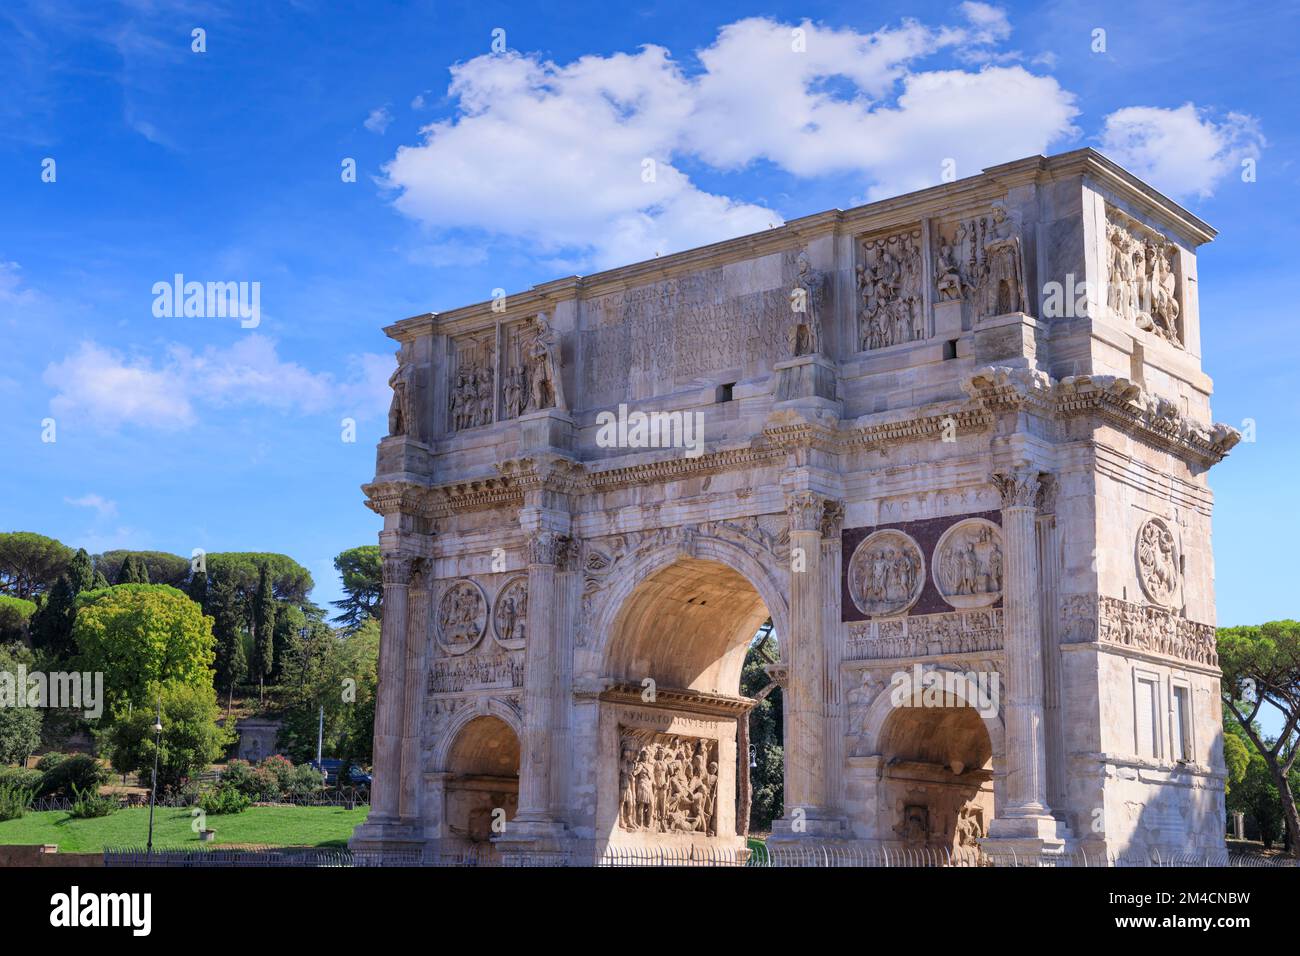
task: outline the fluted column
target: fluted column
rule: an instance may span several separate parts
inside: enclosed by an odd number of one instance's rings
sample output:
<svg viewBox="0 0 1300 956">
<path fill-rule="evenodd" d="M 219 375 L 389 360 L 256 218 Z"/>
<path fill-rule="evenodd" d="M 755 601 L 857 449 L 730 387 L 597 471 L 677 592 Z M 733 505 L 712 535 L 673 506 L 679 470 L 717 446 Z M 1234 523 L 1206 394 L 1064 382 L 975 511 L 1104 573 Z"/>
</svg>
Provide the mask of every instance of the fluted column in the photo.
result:
<svg viewBox="0 0 1300 956">
<path fill-rule="evenodd" d="M 421 781 L 420 752 L 422 705 L 425 693 L 425 659 L 430 607 L 430 568 L 427 559 L 418 559 L 413 567 L 408 600 L 404 663 L 404 690 L 400 755 L 400 817 L 405 822 L 417 822 L 421 816 Z"/>
<path fill-rule="evenodd" d="M 803 490 L 787 496 L 787 507 L 790 523 L 791 564 L 790 609 L 791 634 L 781 638 L 787 640 L 788 682 L 784 690 L 786 724 L 785 747 L 785 818 L 792 821 L 799 810 L 804 818 L 815 816 L 825 804 L 824 726 L 825 722 L 825 653 L 822 623 L 823 585 L 821 576 L 822 526 L 825 498 Z"/>
<path fill-rule="evenodd" d="M 384 589 L 374 739 L 374 778 L 370 819 L 375 822 L 390 822 L 396 820 L 399 810 L 401 771 L 401 745 L 405 699 L 405 672 L 408 617 L 408 594 L 413 558 L 403 554 L 388 554 L 383 557 L 382 572 Z"/>
<path fill-rule="evenodd" d="M 844 518 L 843 501 L 826 501 L 821 528 L 821 629 L 823 637 L 824 661 L 823 693 L 825 717 L 824 722 L 825 800 L 828 807 L 840 812 L 842 808 L 842 779 L 844 759 L 844 739 L 843 706 L 840 683 L 840 669 L 843 653 L 839 624 L 840 582 L 842 567 L 842 533 Z"/>
<path fill-rule="evenodd" d="M 523 695 L 523 735 L 521 750 L 519 813 L 517 819 L 522 822 L 549 821 L 552 817 L 551 792 L 551 775 L 553 771 L 552 736 L 554 720 L 554 675 L 557 662 L 558 629 L 556 620 L 557 606 L 557 564 L 568 541 L 567 537 L 548 530 L 534 532 L 528 542 L 528 606 Z"/>
<path fill-rule="evenodd" d="M 1002 496 L 1002 528 L 1004 540 L 1004 596 L 1006 684 L 1002 692 L 1002 711 L 1006 722 L 1004 802 L 990 828 L 990 837 L 1022 841 L 1025 845 L 1045 849 L 1062 844 L 1066 829 L 1050 815 L 1046 797 L 1046 746 L 1036 508 L 1040 484 L 1039 473 L 1026 469 L 996 474 L 991 478 Z"/>
</svg>

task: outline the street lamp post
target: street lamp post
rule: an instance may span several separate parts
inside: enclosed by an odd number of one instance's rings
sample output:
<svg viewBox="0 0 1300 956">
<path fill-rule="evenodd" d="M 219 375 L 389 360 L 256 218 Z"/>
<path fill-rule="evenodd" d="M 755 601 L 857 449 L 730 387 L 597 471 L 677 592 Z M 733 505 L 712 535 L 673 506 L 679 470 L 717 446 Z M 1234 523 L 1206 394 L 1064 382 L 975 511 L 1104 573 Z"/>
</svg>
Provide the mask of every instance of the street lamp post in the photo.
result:
<svg viewBox="0 0 1300 956">
<path fill-rule="evenodd" d="M 161 735 L 163 728 L 161 722 L 161 695 L 158 699 L 156 720 L 153 728 L 155 735 L 155 756 L 150 797 L 149 825 L 147 847 L 147 859 L 151 859 L 154 818 Z"/>
</svg>

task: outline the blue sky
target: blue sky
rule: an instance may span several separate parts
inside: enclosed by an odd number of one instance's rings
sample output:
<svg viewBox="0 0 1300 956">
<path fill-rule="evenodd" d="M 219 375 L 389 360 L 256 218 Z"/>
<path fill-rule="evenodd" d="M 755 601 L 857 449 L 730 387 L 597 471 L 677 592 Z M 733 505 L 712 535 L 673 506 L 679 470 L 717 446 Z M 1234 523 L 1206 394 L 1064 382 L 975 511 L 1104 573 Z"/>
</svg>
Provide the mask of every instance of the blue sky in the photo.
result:
<svg viewBox="0 0 1300 956">
<path fill-rule="evenodd" d="M 1216 382 L 1215 419 L 1236 425 L 1253 418 L 1257 436 L 1212 472 L 1220 624 L 1298 616 L 1294 594 L 1297 321 L 1291 299 L 1297 195 L 1297 10 L 1283 5 L 1059 4 L 661 3 L 623 10 L 604 4 L 109 3 L 6 3 L 0 14 L 0 209 L 0 448 L 0 527 L 41 531 L 86 549 L 271 550 L 291 554 L 313 571 L 320 603 L 339 596 L 331 559 L 342 548 L 374 541 L 380 523 L 361 503 L 384 422 L 392 348 L 380 328 L 404 316 L 465 304 L 563 275 L 593 271 L 937 182 L 948 157 L 961 175 L 1028 154 L 1098 146 L 1221 230 L 1199 259 L 1205 366 Z M 261 321 L 154 316 L 152 286 L 179 273 L 192 280 L 260 282 Z M 656 183 L 640 179 L 643 158 L 657 161 Z M 343 418 L 357 420 L 356 442 L 341 441 Z M 1241 181 L 1241 160 L 1256 160 L 1257 181 Z M 804 29 L 805 50 L 792 57 L 792 28 Z M 55 419 L 57 441 L 42 442 L 44 419 Z M 356 160 L 356 182 L 343 182 L 341 163 Z M 194 28 L 205 30 L 206 51 L 192 51 Z M 54 182 L 41 179 L 45 159 L 54 159 Z"/>
</svg>

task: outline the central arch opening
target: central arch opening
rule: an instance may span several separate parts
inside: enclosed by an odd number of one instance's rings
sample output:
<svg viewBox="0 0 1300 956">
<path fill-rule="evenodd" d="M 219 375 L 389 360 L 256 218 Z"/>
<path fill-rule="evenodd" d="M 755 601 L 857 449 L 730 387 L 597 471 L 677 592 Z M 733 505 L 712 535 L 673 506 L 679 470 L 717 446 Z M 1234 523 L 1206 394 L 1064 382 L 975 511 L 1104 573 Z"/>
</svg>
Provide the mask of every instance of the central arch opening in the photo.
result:
<svg viewBox="0 0 1300 956">
<path fill-rule="evenodd" d="M 719 561 L 683 556 L 641 580 L 616 613 L 605 647 L 604 672 L 614 686 L 601 695 L 598 826 L 611 845 L 743 845 L 749 807 L 737 808 L 737 792 L 746 791 L 738 774 L 749 771 L 750 758 L 741 724 L 748 721 L 752 700 L 740 695 L 741 677 L 749 647 L 772 614 L 756 587 L 744 574 Z"/>
</svg>

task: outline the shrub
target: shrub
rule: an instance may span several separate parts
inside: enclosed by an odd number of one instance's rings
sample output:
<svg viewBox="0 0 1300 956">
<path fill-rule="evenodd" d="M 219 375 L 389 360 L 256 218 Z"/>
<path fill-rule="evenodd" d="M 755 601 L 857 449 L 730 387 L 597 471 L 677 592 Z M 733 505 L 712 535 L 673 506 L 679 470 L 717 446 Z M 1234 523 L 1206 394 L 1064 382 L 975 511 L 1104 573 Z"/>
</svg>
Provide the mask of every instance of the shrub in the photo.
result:
<svg viewBox="0 0 1300 956">
<path fill-rule="evenodd" d="M 76 754 L 57 762 L 53 767 L 43 773 L 39 792 L 41 796 L 50 796 L 61 795 L 71 797 L 76 789 L 85 792 L 97 793 L 100 786 L 106 782 L 108 773 L 93 756 L 83 754 Z"/>
<path fill-rule="evenodd" d="M 74 785 L 72 789 L 73 801 L 70 811 L 71 817 L 79 819 L 97 818 L 106 816 L 118 809 L 118 803 L 114 798 L 100 795 L 94 791 L 84 792 Z"/>
<path fill-rule="evenodd" d="M 199 805 L 206 814 L 214 816 L 241 813 L 251 805 L 252 801 L 244 794 L 230 785 L 223 784 L 219 787 L 205 793 L 200 797 Z"/>
<path fill-rule="evenodd" d="M 21 818 L 29 807 L 33 798 L 33 790 L 13 785 L 0 785 L 0 821 L 11 820 Z"/>
<path fill-rule="evenodd" d="M 323 778 L 320 772 L 308 764 L 299 764 L 293 768 L 287 783 L 283 789 L 286 796 L 301 797 L 309 796 L 323 789 Z"/>
<path fill-rule="evenodd" d="M 39 791 L 42 777 L 42 773 L 38 770 L 19 767 L 10 767 L 0 766 L 0 786 L 10 786 L 30 790 L 34 793 Z"/>
<path fill-rule="evenodd" d="M 66 760 L 70 755 L 55 751 L 51 751 L 40 757 L 36 765 L 36 769 L 43 773 L 50 771 Z"/>
</svg>

